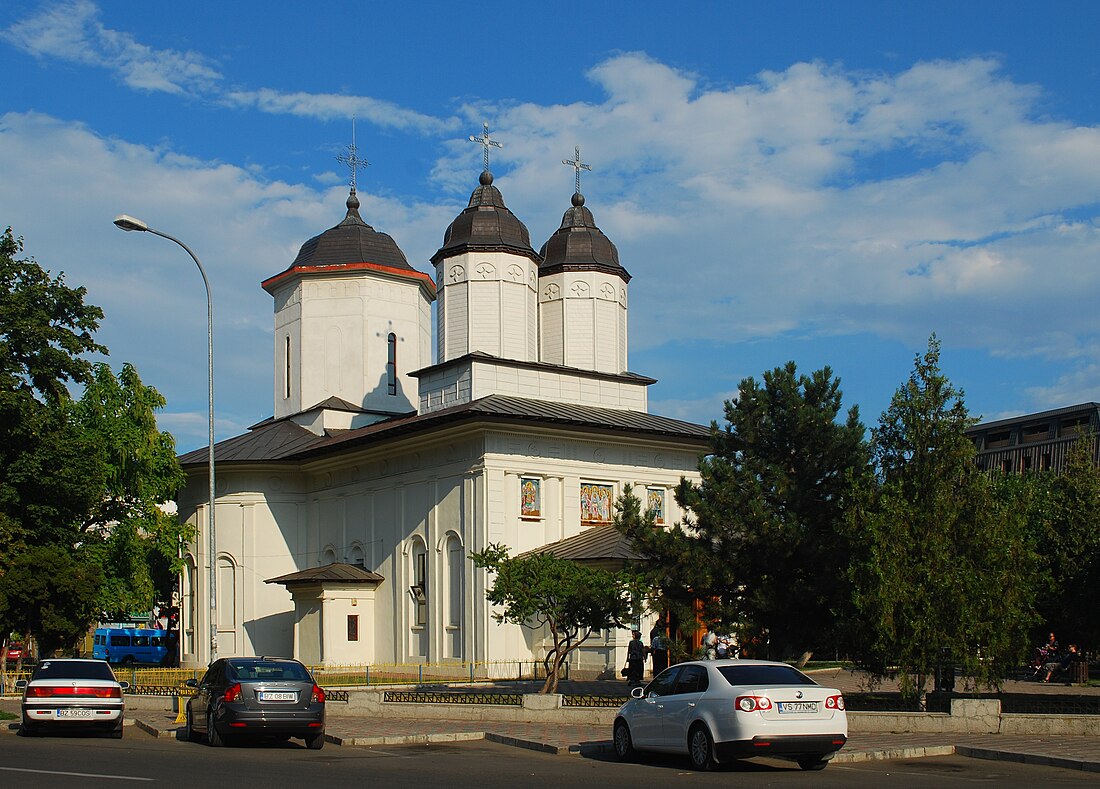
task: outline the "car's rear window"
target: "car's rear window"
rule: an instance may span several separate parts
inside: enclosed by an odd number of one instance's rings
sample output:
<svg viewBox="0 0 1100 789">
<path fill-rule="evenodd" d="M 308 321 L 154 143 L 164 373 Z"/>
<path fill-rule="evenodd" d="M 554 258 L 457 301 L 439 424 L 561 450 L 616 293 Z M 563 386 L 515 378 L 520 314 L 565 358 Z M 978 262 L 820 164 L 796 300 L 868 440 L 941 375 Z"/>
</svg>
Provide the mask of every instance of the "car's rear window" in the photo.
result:
<svg viewBox="0 0 1100 789">
<path fill-rule="evenodd" d="M 717 668 L 731 686 L 815 685 L 812 679 L 790 666 L 750 665 L 732 665 Z"/>
<path fill-rule="evenodd" d="M 311 679 L 307 669 L 299 663 L 287 661 L 233 661 L 229 665 L 238 680 L 274 680 L 307 681 Z"/>
<path fill-rule="evenodd" d="M 47 660 L 41 663 L 35 671 L 32 680 L 45 679 L 63 679 L 67 678 L 80 679 L 91 679 L 116 680 L 107 662 L 99 661 Z"/>
</svg>

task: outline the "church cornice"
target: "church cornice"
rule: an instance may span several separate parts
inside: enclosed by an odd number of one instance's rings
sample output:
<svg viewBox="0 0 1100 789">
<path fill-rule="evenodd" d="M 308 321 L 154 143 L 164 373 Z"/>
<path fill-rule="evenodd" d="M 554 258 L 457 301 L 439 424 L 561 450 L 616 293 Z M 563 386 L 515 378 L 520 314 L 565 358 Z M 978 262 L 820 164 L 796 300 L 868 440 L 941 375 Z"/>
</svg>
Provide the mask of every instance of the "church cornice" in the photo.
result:
<svg viewBox="0 0 1100 789">
<path fill-rule="evenodd" d="M 418 282 L 427 295 L 433 300 L 436 296 L 436 286 L 431 276 L 425 273 L 409 269 L 402 269 L 380 264 L 365 262 L 332 264 L 313 266 L 292 266 L 284 271 L 265 280 L 260 285 L 271 294 L 281 286 L 297 278 L 312 278 L 332 275 L 359 272 L 370 272 L 399 279 Z"/>
<path fill-rule="evenodd" d="M 508 367 L 562 373 L 595 379 L 649 385 L 656 383 L 657 379 L 630 372 L 620 373 L 612 373 L 541 362 L 509 359 L 498 357 L 482 352 L 474 352 L 410 372 L 409 376 L 417 378 L 469 363 L 482 363 Z"/>
</svg>

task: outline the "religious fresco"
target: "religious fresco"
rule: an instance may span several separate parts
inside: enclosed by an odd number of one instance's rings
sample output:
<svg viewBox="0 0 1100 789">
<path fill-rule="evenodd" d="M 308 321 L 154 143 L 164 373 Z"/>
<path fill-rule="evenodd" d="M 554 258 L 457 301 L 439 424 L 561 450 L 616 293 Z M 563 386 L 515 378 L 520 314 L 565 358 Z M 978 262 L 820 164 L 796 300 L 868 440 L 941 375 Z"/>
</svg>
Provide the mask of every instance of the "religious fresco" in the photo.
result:
<svg viewBox="0 0 1100 789">
<path fill-rule="evenodd" d="M 612 508 L 613 490 L 611 485 L 582 483 L 580 494 L 581 522 L 610 522 L 612 517 Z"/>
<path fill-rule="evenodd" d="M 652 513 L 656 524 L 663 525 L 665 521 L 665 490 L 660 488 L 647 488 L 647 512 Z"/>
<path fill-rule="evenodd" d="M 541 479 L 535 478 L 521 478 L 521 510 L 520 514 L 522 518 L 537 518 L 541 517 Z"/>
</svg>

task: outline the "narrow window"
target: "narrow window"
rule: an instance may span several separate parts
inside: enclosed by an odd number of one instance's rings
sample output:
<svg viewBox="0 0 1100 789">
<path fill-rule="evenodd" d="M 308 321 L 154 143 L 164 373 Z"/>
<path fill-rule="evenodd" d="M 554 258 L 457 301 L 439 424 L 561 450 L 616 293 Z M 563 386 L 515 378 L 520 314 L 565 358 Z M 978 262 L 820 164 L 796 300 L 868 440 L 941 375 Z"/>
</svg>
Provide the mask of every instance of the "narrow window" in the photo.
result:
<svg viewBox="0 0 1100 789">
<path fill-rule="evenodd" d="M 350 642 L 354 642 L 359 640 L 359 615 L 347 615 L 347 640 Z"/>
<path fill-rule="evenodd" d="M 416 566 L 415 571 L 416 585 L 419 590 L 416 601 L 416 611 L 417 609 L 416 622 L 417 625 L 425 625 L 427 618 L 427 599 L 426 576 L 426 552 L 418 552 L 416 555 Z"/>
<path fill-rule="evenodd" d="M 285 381 L 284 398 L 289 399 L 291 395 L 291 339 L 288 334 L 285 338 L 285 370 L 284 375 Z"/>
<path fill-rule="evenodd" d="M 397 339 L 395 333 L 390 333 L 387 340 L 388 344 L 388 352 L 386 369 L 388 393 L 390 395 L 397 395 L 396 366 L 396 355 Z"/>
</svg>

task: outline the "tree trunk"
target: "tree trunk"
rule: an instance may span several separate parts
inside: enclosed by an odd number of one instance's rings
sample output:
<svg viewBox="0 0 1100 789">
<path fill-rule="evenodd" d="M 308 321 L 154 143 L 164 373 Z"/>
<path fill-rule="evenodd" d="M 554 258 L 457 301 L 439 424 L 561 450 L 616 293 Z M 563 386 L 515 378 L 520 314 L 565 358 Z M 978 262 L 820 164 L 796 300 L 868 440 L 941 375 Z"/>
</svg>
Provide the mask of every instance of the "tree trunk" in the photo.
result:
<svg viewBox="0 0 1100 789">
<path fill-rule="evenodd" d="M 813 654 L 812 650 L 807 650 L 809 651 L 804 651 L 796 663 L 796 667 L 800 669 L 804 668 L 811 658 Z"/>
</svg>

